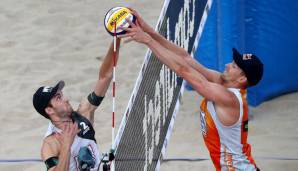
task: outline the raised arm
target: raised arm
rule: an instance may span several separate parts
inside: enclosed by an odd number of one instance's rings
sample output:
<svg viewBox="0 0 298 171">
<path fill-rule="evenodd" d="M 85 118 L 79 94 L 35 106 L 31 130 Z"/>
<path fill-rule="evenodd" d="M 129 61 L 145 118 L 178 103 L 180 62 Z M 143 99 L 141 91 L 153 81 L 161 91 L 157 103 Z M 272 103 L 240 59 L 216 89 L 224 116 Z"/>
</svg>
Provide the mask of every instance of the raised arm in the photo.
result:
<svg viewBox="0 0 298 171">
<path fill-rule="evenodd" d="M 104 97 L 107 91 L 109 86 L 112 79 L 113 63 L 114 50 L 114 46 L 113 41 L 110 45 L 110 46 L 102 64 L 99 70 L 99 76 L 97 81 L 95 85 L 94 92 L 93 92 L 86 98 L 80 103 L 78 110 L 79 113 L 87 118 L 93 125 L 94 119 L 94 113 L 97 108 L 100 104 Z M 120 43 L 120 39 L 117 39 L 116 45 L 117 47 L 117 56 L 116 54 L 117 58 L 119 53 Z M 118 57 L 116 61 L 117 62 Z"/>
<path fill-rule="evenodd" d="M 99 76 L 95 86 L 94 91 L 97 96 L 101 96 L 104 97 L 110 84 L 112 77 L 113 66 L 114 46 L 113 41 L 110 45 L 110 46 L 102 64 L 99 70 Z M 117 55 L 116 55 L 118 58 L 120 46 L 120 39 L 117 39 L 116 43 L 117 49 Z M 117 63 L 117 58 L 116 61 Z"/>
<path fill-rule="evenodd" d="M 168 40 L 163 36 L 157 32 L 148 24 L 145 21 L 136 10 L 132 9 L 131 9 L 134 15 L 136 16 L 138 24 L 142 30 L 148 34 L 163 47 L 176 54 L 180 57 L 184 59 L 191 67 L 201 73 L 207 80 L 212 82 L 219 83 L 222 81 L 220 76 L 222 74 L 214 70 L 209 69 L 205 67 L 199 63 L 192 57 L 190 55 L 184 48 L 180 47 L 172 42 Z"/>
<path fill-rule="evenodd" d="M 168 40 L 157 32 L 148 24 L 145 21 L 136 10 L 129 8 L 133 11 L 132 12 L 137 19 L 137 21 L 142 30 L 148 34 L 155 40 L 161 44 L 163 46 L 169 50 L 173 52 L 174 52 L 181 57 L 184 57 L 189 55 L 187 51 L 183 48 L 180 47 Z"/>
<path fill-rule="evenodd" d="M 156 56 L 162 63 L 166 65 L 171 69 L 177 74 L 190 83 L 197 92 L 208 99 L 220 105 L 225 105 L 233 103 L 237 100 L 235 96 L 224 87 L 222 85 L 210 82 L 203 75 L 188 64 L 183 58 L 169 50 L 163 46 L 149 35 L 142 30 L 138 25 L 131 24 L 132 28 L 125 29 L 129 32 L 123 37 L 130 37 L 137 42 L 142 43 L 149 47 Z"/>
<path fill-rule="evenodd" d="M 182 59 L 176 54 L 170 51 L 162 46 L 148 35 L 148 37 L 144 39 L 144 43 L 148 46 L 161 62 L 168 66 L 171 69 L 186 80 L 194 89 L 197 92 L 204 97 L 214 102 L 217 109 L 217 114 L 220 120 L 224 125 L 229 126 L 235 124 L 239 117 L 240 108 L 239 107 L 239 102 L 237 98 L 234 94 L 221 84 L 217 82 L 212 82 L 206 79 L 205 75 L 192 67 L 191 67 L 189 63 Z M 136 35 L 134 39 L 138 40 L 138 35 Z M 213 74 L 211 71 L 205 74 Z"/>
<path fill-rule="evenodd" d="M 193 58 L 190 55 L 184 58 L 187 63 L 194 69 L 199 72 L 209 81 L 214 83 L 218 83 L 220 84 L 222 83 L 221 74 L 220 72 L 210 69 L 207 68 L 198 62 Z"/>
</svg>

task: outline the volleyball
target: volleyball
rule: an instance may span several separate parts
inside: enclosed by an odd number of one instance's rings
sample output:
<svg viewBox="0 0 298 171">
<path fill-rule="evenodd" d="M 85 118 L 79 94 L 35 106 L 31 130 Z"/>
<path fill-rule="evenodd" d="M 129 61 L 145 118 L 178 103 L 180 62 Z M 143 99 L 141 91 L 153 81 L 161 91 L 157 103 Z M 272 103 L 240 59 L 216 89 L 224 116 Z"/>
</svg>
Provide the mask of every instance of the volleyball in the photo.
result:
<svg viewBox="0 0 298 171">
<path fill-rule="evenodd" d="M 104 23 L 106 29 L 109 34 L 114 35 L 115 33 L 115 25 L 116 27 L 116 35 L 126 34 L 124 33 L 127 31 L 123 30 L 123 28 L 127 28 L 130 26 L 126 19 L 132 21 L 134 24 L 136 19 L 136 18 L 132 13 L 130 9 L 125 7 L 115 7 L 111 9 L 110 9 L 105 16 Z M 116 26 L 115 24 L 116 22 Z"/>
</svg>

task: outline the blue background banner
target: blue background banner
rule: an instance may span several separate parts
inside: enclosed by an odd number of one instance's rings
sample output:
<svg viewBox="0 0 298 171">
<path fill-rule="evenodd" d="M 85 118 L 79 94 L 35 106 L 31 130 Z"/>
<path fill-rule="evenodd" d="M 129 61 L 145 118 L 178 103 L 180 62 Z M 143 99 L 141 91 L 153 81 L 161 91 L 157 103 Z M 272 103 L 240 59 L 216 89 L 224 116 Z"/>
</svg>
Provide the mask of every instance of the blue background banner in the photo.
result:
<svg viewBox="0 0 298 171">
<path fill-rule="evenodd" d="M 232 58 L 232 47 L 236 47 L 241 53 L 253 53 L 260 57 L 264 64 L 264 73 L 262 81 L 256 86 L 248 89 L 248 100 L 250 105 L 256 106 L 265 101 L 280 95 L 298 90 L 298 82 L 297 51 L 294 47 L 298 45 L 298 1 L 287 0 L 283 1 L 271 0 L 262 1 L 258 0 L 230 0 L 226 1 L 220 0 L 214 0 L 201 38 L 197 49 L 195 53 L 195 58 L 201 63 L 207 67 L 220 71 L 224 71 L 225 64 L 231 62 Z"/>
</svg>

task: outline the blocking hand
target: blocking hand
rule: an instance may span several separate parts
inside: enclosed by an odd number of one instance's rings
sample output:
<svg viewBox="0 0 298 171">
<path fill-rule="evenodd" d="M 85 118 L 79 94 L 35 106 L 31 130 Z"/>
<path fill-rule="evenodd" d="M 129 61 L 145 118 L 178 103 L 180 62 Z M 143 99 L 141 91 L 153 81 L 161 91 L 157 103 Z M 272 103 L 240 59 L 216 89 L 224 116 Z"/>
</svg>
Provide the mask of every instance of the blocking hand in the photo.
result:
<svg viewBox="0 0 298 171">
<path fill-rule="evenodd" d="M 137 23 L 141 28 L 144 32 L 148 33 L 148 32 L 153 30 L 154 32 L 154 30 L 150 25 L 145 22 L 145 21 L 140 15 L 137 11 L 132 8 L 128 8 L 132 11 L 132 13 L 136 18 L 137 20 L 136 21 Z"/>
<path fill-rule="evenodd" d="M 128 20 L 126 21 L 130 24 L 131 28 L 123 28 L 123 29 L 128 32 L 127 33 L 123 35 L 117 36 L 123 38 L 128 37 L 132 38 L 131 39 L 140 43 L 146 44 L 150 42 L 153 39 L 150 36 L 141 29 L 138 23 L 134 24 L 134 23 Z"/>
</svg>

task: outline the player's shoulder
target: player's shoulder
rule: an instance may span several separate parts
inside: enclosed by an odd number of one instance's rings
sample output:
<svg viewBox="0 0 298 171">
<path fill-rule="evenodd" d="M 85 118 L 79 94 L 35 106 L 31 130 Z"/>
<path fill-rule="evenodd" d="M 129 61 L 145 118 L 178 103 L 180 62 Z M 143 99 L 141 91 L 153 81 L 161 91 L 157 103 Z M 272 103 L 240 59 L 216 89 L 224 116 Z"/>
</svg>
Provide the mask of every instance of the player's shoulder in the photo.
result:
<svg viewBox="0 0 298 171">
<path fill-rule="evenodd" d="M 43 143 L 45 143 L 50 144 L 55 142 L 56 141 L 55 134 L 56 133 L 53 133 L 49 135 L 45 137 L 44 136 Z"/>
<path fill-rule="evenodd" d="M 44 138 L 42 143 L 41 152 L 42 159 L 44 160 L 51 156 L 55 156 L 59 154 L 60 149 L 60 145 L 58 141 L 55 137 L 54 133 Z"/>
</svg>

